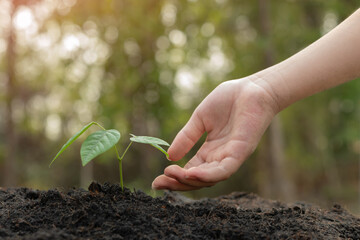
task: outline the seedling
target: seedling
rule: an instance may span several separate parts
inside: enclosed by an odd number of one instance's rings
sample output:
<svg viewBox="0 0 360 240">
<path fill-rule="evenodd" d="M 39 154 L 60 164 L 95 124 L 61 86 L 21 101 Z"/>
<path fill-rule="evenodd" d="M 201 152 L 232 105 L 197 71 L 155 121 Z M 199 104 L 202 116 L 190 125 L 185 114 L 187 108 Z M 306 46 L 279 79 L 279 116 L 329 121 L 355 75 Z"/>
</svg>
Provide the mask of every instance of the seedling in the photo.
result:
<svg viewBox="0 0 360 240">
<path fill-rule="evenodd" d="M 122 190 L 123 188 L 122 163 L 123 158 L 133 142 L 136 142 L 151 145 L 159 150 L 166 155 L 167 159 L 169 157 L 168 153 L 160 145 L 166 146 L 170 146 L 167 142 L 161 139 L 153 137 L 145 136 L 137 136 L 130 134 L 131 135 L 129 144 L 123 153 L 120 158 L 116 145 L 120 139 L 121 135 L 120 132 L 114 129 L 107 130 L 98 123 L 96 122 L 91 122 L 85 126 L 78 132 L 74 135 L 65 143 L 57 154 L 52 160 L 49 166 L 50 167 L 54 161 L 58 158 L 60 154 L 64 151 L 78 138 L 93 125 L 96 125 L 102 129 L 91 134 L 90 134 L 82 144 L 80 152 L 83 167 L 96 157 L 101 154 L 113 147 L 115 151 L 119 164 L 120 182 Z"/>
</svg>

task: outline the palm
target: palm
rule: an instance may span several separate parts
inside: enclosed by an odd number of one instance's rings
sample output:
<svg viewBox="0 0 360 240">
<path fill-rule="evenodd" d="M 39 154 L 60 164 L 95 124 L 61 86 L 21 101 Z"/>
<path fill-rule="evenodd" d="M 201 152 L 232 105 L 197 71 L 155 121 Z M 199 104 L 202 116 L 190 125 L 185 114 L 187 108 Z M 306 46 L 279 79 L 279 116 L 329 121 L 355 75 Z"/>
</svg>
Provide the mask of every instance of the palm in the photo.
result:
<svg viewBox="0 0 360 240">
<path fill-rule="evenodd" d="M 176 165 L 172 165 L 166 168 L 163 175 L 159 176 L 154 182 L 155 188 L 165 188 L 175 190 L 191 190 L 213 185 L 220 181 L 224 180 L 231 176 L 240 166 L 247 157 L 252 153 L 259 141 L 261 136 L 271 120 L 273 113 L 264 108 L 256 98 L 252 99 L 254 91 L 263 91 L 256 85 L 249 85 L 247 80 L 237 80 L 228 82 L 219 86 L 200 104 L 187 124 L 177 136 L 168 151 L 170 156 L 171 160 L 179 160 L 190 150 L 204 132 L 208 133 L 207 139 L 193 158 L 182 168 Z"/>
</svg>

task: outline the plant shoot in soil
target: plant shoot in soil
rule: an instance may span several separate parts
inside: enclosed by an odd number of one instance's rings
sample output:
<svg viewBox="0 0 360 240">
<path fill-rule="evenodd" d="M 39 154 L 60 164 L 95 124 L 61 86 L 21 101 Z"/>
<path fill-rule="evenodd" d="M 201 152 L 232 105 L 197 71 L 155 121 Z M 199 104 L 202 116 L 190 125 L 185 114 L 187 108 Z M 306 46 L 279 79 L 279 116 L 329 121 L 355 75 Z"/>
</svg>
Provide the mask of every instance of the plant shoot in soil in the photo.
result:
<svg viewBox="0 0 360 240">
<path fill-rule="evenodd" d="M 151 145 L 159 150 L 166 155 L 167 159 L 169 157 L 168 153 L 160 146 L 170 146 L 167 142 L 161 139 L 153 137 L 147 136 L 136 136 L 131 133 L 130 142 L 121 156 L 121 158 L 116 146 L 121 136 L 120 132 L 114 129 L 107 130 L 98 123 L 96 122 L 91 122 L 85 126 L 78 132 L 69 139 L 62 147 L 57 154 L 52 160 L 49 166 L 50 167 L 54 161 L 58 158 L 61 153 L 67 149 L 70 145 L 93 125 L 96 125 L 102 129 L 93 133 L 89 135 L 83 143 L 81 147 L 80 154 L 83 167 L 96 157 L 113 147 L 115 151 L 119 163 L 120 183 L 122 190 L 123 188 L 122 161 L 126 153 L 130 147 L 133 142 L 136 142 Z"/>
</svg>

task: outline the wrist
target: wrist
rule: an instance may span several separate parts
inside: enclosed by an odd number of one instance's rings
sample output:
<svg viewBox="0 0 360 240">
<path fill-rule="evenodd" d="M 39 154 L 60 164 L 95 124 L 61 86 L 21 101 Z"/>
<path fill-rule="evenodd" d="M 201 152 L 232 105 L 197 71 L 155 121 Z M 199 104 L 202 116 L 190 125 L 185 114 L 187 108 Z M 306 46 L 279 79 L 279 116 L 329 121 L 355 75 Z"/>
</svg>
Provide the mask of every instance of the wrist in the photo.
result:
<svg viewBox="0 0 360 240">
<path fill-rule="evenodd" d="M 278 82 L 282 82 L 281 81 L 282 76 L 269 68 L 262 71 L 256 73 L 250 76 L 249 75 L 250 81 L 254 84 L 256 84 L 259 88 L 263 90 L 260 97 L 265 98 L 269 106 L 273 111 L 275 115 L 281 111 L 288 106 L 284 100 L 281 95 L 281 92 L 279 92 L 279 87 L 275 88 L 274 83 Z"/>
</svg>

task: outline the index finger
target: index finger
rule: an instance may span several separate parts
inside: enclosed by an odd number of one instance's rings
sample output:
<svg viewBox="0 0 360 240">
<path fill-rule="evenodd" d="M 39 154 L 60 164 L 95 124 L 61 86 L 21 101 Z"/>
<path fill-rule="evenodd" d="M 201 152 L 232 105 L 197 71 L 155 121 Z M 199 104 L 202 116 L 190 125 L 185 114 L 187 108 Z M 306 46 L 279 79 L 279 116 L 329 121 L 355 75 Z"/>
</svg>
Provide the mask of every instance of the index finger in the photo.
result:
<svg viewBox="0 0 360 240">
<path fill-rule="evenodd" d="M 179 132 L 176 136 L 168 150 L 169 158 L 170 160 L 175 161 L 179 160 L 185 156 L 199 139 L 203 134 L 205 131 L 205 129 L 201 120 L 197 112 L 198 111 L 195 111 L 188 122 L 187 123 Z"/>
</svg>

